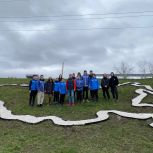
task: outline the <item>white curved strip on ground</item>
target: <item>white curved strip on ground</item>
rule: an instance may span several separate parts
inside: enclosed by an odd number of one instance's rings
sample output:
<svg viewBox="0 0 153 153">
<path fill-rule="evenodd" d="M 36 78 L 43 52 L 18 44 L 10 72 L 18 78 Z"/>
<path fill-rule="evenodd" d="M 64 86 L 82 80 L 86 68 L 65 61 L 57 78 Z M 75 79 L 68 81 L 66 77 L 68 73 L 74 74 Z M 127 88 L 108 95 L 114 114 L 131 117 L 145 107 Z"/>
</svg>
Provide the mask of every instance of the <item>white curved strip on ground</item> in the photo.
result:
<svg viewBox="0 0 153 153">
<path fill-rule="evenodd" d="M 17 86 L 19 84 L 1 84 L 0 87 L 7 86 Z"/>
<path fill-rule="evenodd" d="M 55 116 L 37 117 L 29 115 L 13 115 L 11 111 L 6 108 L 3 101 L 0 101 L 0 118 L 8 120 L 18 120 L 23 122 L 36 124 L 46 120 L 51 120 L 54 124 L 64 126 L 71 126 L 82 125 L 91 124 L 103 121 L 108 119 L 109 118 L 109 114 L 112 113 L 120 116 L 123 117 L 135 119 L 139 119 L 144 120 L 148 119 L 153 118 L 153 113 L 131 113 L 114 110 L 103 111 L 103 110 L 100 111 L 96 113 L 97 117 L 92 119 L 83 120 L 73 121 L 66 120 L 68 121 L 66 121 L 61 118 Z M 141 102 L 147 95 L 147 93 L 152 94 L 153 94 L 153 90 L 152 90 L 151 86 L 143 85 L 142 85 L 139 83 L 132 83 L 128 82 L 128 83 L 121 84 L 118 86 L 121 86 L 129 84 L 133 86 L 138 86 L 138 87 L 142 86 L 146 88 L 147 89 L 138 89 L 137 88 L 136 93 L 139 94 L 136 98 L 132 99 L 132 105 L 135 106 L 141 107 L 146 106 L 153 107 L 153 105 L 151 104 L 141 104 Z M 150 126 L 153 127 L 153 123 L 151 123 Z M 151 89 L 152 91 L 150 91 Z"/>
</svg>

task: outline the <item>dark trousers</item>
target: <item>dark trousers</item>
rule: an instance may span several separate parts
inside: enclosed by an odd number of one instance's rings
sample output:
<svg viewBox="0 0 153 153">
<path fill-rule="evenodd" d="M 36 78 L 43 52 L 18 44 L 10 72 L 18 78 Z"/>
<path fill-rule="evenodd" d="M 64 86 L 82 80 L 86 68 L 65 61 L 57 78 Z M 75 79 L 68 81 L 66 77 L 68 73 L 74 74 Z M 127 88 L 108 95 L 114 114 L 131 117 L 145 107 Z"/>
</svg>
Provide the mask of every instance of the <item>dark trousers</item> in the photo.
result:
<svg viewBox="0 0 153 153">
<path fill-rule="evenodd" d="M 83 87 L 83 99 L 88 100 L 88 92 L 89 88 L 87 87 Z"/>
<path fill-rule="evenodd" d="M 32 90 L 30 93 L 29 105 L 32 106 L 34 106 L 36 97 L 37 95 L 37 91 L 36 90 Z"/>
<path fill-rule="evenodd" d="M 114 99 L 118 99 L 118 92 L 117 87 L 111 87 L 111 89 L 112 95 Z"/>
<path fill-rule="evenodd" d="M 59 92 L 56 92 L 55 90 L 54 95 L 54 102 L 59 102 Z"/>
<path fill-rule="evenodd" d="M 60 94 L 60 104 L 63 105 L 65 100 L 65 94 Z"/>
<path fill-rule="evenodd" d="M 77 101 L 80 102 L 82 101 L 82 91 L 78 90 L 77 91 Z"/>
<path fill-rule="evenodd" d="M 110 98 L 110 96 L 108 88 L 103 87 L 102 89 L 103 93 L 104 100 L 105 98 L 106 100 L 106 95 L 109 100 Z"/>
<path fill-rule="evenodd" d="M 90 90 L 91 95 L 91 99 L 94 100 L 98 101 L 98 90 Z"/>
</svg>

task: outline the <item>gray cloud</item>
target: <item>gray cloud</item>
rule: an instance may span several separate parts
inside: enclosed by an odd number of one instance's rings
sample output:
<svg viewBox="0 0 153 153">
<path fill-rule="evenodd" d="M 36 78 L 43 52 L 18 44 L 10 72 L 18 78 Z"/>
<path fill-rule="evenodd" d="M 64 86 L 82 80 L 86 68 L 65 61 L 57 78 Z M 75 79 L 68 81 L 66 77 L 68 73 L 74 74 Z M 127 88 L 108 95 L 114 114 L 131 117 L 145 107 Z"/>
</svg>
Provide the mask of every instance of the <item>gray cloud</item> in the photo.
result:
<svg viewBox="0 0 153 153">
<path fill-rule="evenodd" d="M 58 29 L 84 29 L 102 27 L 132 27 L 153 26 L 153 17 L 121 18 L 94 19 L 78 20 L 69 20 L 71 21 L 61 20 L 67 18 L 72 19 L 76 18 L 77 19 L 83 17 L 68 17 L 54 17 L 55 21 L 33 21 L 34 19 L 45 20 L 52 18 L 16 18 L 14 19 L 0 18 L 0 21 L 8 21 L 13 20 L 17 21 L 22 20 L 33 20 L 28 22 L 0 22 L 0 65 L 1 77 L 14 76 L 22 77 L 29 73 L 35 73 L 56 76 L 61 72 L 61 65 L 64 60 L 65 64 L 65 74 L 67 77 L 68 73 L 82 71 L 85 69 L 89 70 L 92 69 L 97 73 L 101 73 L 113 71 L 114 66 L 117 66 L 122 61 L 132 64 L 135 68 L 135 72 L 138 72 L 138 62 L 144 60 L 152 61 L 153 51 L 152 53 L 153 45 L 152 46 L 153 38 L 153 28 L 141 29 L 122 29 L 114 30 L 116 29 L 107 30 L 109 29 L 93 30 L 55 30 Z M 24 17 L 62 15 L 99 13 L 114 12 L 123 12 L 146 11 L 152 10 L 153 2 L 149 0 L 144 1 L 140 0 L 129 1 L 115 0 L 107 1 L 95 0 L 97 1 L 88 0 L 80 1 L 82 0 L 72 1 L 66 0 L 58 1 L 60 0 L 28 1 L 24 2 L 19 2 L 3 3 L 0 7 L 0 17 L 7 16 Z M 120 15 L 108 15 L 111 16 L 122 16 Z M 23 31 L 25 30 L 34 30 L 32 31 Z M 86 17 L 94 17 L 90 15 Z M 93 16 L 97 18 L 101 16 Z M 3 28 L 7 31 L 2 31 Z M 153 13 L 145 13 L 148 14 L 153 14 Z M 18 31 L 11 31 L 16 30 Z"/>
</svg>

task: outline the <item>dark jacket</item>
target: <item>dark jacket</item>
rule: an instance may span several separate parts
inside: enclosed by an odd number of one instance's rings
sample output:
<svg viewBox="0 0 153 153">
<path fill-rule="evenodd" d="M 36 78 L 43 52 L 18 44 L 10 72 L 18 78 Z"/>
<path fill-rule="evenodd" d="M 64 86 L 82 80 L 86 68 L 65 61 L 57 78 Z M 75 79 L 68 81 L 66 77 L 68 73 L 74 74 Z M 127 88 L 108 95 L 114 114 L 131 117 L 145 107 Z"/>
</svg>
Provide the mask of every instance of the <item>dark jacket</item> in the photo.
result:
<svg viewBox="0 0 153 153">
<path fill-rule="evenodd" d="M 107 78 L 103 78 L 101 81 L 101 87 L 104 88 L 109 88 L 109 79 Z"/>
<path fill-rule="evenodd" d="M 109 81 L 109 86 L 112 88 L 118 86 L 119 82 L 117 77 L 116 76 L 112 76 Z"/>
<path fill-rule="evenodd" d="M 48 94 L 52 94 L 54 90 L 54 82 L 47 81 L 45 84 L 45 93 Z"/>
</svg>

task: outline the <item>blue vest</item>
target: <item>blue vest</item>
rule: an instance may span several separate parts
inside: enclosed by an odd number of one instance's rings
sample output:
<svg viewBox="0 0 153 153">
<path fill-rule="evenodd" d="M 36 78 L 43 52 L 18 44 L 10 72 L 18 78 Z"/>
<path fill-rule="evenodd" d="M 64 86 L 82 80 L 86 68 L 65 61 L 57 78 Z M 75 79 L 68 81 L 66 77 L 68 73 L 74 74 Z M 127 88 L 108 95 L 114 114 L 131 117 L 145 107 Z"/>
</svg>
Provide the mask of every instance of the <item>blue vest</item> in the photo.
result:
<svg viewBox="0 0 153 153">
<path fill-rule="evenodd" d="M 60 82 L 59 85 L 59 90 L 60 94 L 66 94 L 66 83 L 64 82 Z"/>
<path fill-rule="evenodd" d="M 38 90 L 38 80 L 31 80 L 29 86 L 29 90 L 35 91 Z"/>
<path fill-rule="evenodd" d="M 61 84 L 57 81 L 55 81 L 54 84 L 54 90 L 55 92 L 59 92 L 59 84 Z"/>
<path fill-rule="evenodd" d="M 98 79 L 94 78 L 90 79 L 90 90 L 98 90 L 99 88 L 99 84 Z"/>
<path fill-rule="evenodd" d="M 38 85 L 38 91 L 44 92 L 45 88 L 44 89 L 45 83 L 45 82 L 41 80 L 39 80 Z"/>
</svg>

